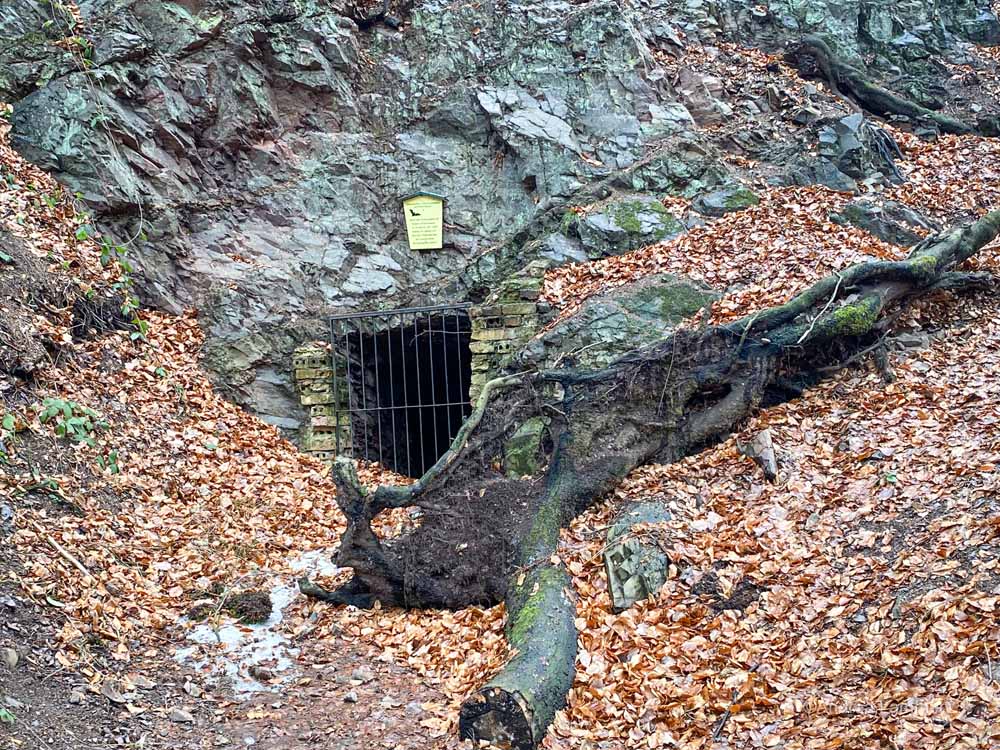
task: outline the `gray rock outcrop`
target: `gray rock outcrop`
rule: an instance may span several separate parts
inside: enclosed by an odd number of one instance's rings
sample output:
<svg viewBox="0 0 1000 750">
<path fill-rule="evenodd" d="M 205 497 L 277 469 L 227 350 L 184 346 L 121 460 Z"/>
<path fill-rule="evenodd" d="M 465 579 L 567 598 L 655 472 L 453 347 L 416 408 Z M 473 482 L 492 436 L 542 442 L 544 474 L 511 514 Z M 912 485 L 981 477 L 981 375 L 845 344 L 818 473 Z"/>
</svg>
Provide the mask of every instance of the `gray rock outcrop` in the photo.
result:
<svg viewBox="0 0 1000 750">
<path fill-rule="evenodd" d="M 734 116 L 726 80 L 709 74 L 666 74 L 662 54 L 693 42 L 737 38 L 776 52 L 810 32 L 822 31 L 839 54 L 913 77 L 916 94 L 934 99 L 935 54 L 962 41 L 1000 42 L 1000 26 L 988 0 L 877 2 L 870 0 L 779 0 L 765 4 L 718 0 L 551 0 L 457 5 L 440 0 L 415 2 L 398 29 L 380 23 L 362 32 L 341 3 L 316 0 L 207 0 L 195 4 L 161 0 L 81 0 L 83 37 L 44 0 L 25 0 L 0 7 L 0 25 L 8 37 L 0 48 L 0 98 L 14 101 L 13 144 L 84 198 L 99 224 L 131 248 L 145 302 L 171 310 L 196 308 L 207 334 L 205 361 L 232 398 L 284 428 L 297 425 L 299 408 L 290 380 L 291 351 L 302 340 L 325 335 L 325 319 L 338 311 L 465 299 L 538 257 L 558 263 L 581 261 L 669 236 L 677 227 L 662 215 L 640 210 L 632 220 L 598 212 L 567 234 L 559 225 L 568 208 L 621 199 L 651 205 L 668 194 L 695 197 L 730 180 L 708 132 Z M 445 247 L 439 251 L 410 251 L 402 228 L 399 199 L 416 188 L 447 195 Z M 835 155 L 802 167 L 795 180 L 855 189 L 858 181 Z"/>
<path fill-rule="evenodd" d="M 94 2 L 80 3 L 94 46 L 88 71 L 65 70 L 16 103 L 13 137 L 16 147 L 84 197 L 103 225 L 130 242 L 147 302 L 170 309 L 197 308 L 208 334 L 206 361 L 235 397 L 276 423 L 293 427 L 297 408 L 288 375 L 291 348 L 304 337 L 322 335 L 324 317 L 334 311 L 461 298 L 468 281 L 449 285 L 474 257 L 519 229 L 542 207 L 569 200 L 579 189 L 635 165 L 654 152 L 657 141 L 694 125 L 650 54 L 643 32 L 653 16 L 617 2 L 513 2 L 497 8 L 458 6 L 438 0 L 417 3 L 403 32 L 381 26 L 365 33 L 330 5 L 313 0 L 241 3 L 217 0 L 193 6 L 161 0 Z M 447 195 L 445 248 L 435 252 L 409 251 L 401 226 L 399 197 L 418 187 Z M 663 193 L 673 188 L 652 169 L 634 175 L 635 189 Z"/>
</svg>

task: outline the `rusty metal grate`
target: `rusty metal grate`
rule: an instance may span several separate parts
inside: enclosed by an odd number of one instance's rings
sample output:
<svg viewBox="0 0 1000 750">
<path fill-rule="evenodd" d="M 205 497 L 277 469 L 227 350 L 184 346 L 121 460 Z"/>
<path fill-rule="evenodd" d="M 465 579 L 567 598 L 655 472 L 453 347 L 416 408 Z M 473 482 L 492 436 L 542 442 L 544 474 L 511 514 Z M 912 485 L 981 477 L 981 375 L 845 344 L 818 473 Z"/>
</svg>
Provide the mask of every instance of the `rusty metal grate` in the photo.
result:
<svg viewBox="0 0 1000 750">
<path fill-rule="evenodd" d="M 410 477 L 419 477 L 445 452 L 470 411 L 469 390 L 471 375 L 469 304 L 454 304 L 347 314 L 331 318 L 334 401 L 332 418 L 327 424 L 336 453 L 375 462 Z"/>
</svg>

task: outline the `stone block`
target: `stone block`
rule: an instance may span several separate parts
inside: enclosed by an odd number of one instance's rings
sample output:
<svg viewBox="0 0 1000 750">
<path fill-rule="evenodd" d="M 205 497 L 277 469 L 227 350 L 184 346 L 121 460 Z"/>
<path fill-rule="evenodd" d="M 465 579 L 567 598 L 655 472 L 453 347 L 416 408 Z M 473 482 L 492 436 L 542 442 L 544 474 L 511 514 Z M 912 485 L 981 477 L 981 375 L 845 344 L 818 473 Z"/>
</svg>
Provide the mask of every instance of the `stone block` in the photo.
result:
<svg viewBox="0 0 1000 750">
<path fill-rule="evenodd" d="M 326 349 L 312 345 L 307 345 L 297 349 L 293 355 L 293 369 L 329 368 L 331 365 L 331 355 Z"/>
<path fill-rule="evenodd" d="M 516 303 L 507 303 L 502 306 L 502 311 L 504 315 L 532 315 L 536 313 L 536 304 L 529 302 L 518 302 Z"/>
<path fill-rule="evenodd" d="M 503 316 L 492 316 L 488 317 L 483 317 L 472 319 L 472 325 L 473 337 L 475 337 L 475 333 L 484 330 L 490 330 L 504 327 L 504 320 Z"/>
<path fill-rule="evenodd" d="M 539 457 L 542 438 L 545 430 L 546 420 L 542 417 L 534 417 L 521 424 L 512 436 L 504 445 L 504 452 L 503 465 L 505 473 L 512 478 L 518 478 L 524 476 L 532 476 L 538 473 L 541 468 Z"/>
<path fill-rule="evenodd" d="M 310 406 L 322 404 L 333 404 L 337 402 L 335 394 L 328 392 L 316 392 L 314 393 L 305 393 L 300 396 L 300 403 L 305 406 Z"/>
<path fill-rule="evenodd" d="M 609 530 L 604 555 L 605 566 L 613 610 L 619 612 L 656 593 L 666 581 L 670 560 L 657 543 L 633 536 L 630 531 L 638 524 L 661 523 L 671 520 L 671 514 L 663 502 L 645 501 L 627 506 Z"/>
<path fill-rule="evenodd" d="M 335 428 L 339 425 L 349 427 L 351 423 L 349 414 L 341 413 L 342 414 L 331 416 L 319 416 L 311 418 L 311 424 L 314 434 L 323 431 L 323 428 Z"/>
<path fill-rule="evenodd" d="M 473 334 L 474 341 L 501 341 L 517 337 L 516 331 L 499 327 L 498 329 L 493 329 L 480 331 Z"/>
<path fill-rule="evenodd" d="M 295 378 L 297 381 L 310 380 L 332 380 L 334 376 L 334 370 L 331 368 L 297 368 L 295 371 Z M 343 376 L 345 373 L 337 373 L 338 376 Z"/>
<path fill-rule="evenodd" d="M 349 431 L 345 430 L 314 434 L 309 439 L 309 450 L 325 450 L 336 451 L 338 448 L 338 434 L 339 436 L 339 448 L 342 452 L 351 445 L 349 435 Z"/>
<path fill-rule="evenodd" d="M 470 343 L 470 351 L 474 357 L 477 355 L 485 355 L 493 353 L 495 350 L 495 343 L 487 341 L 479 341 L 474 339 Z"/>
</svg>

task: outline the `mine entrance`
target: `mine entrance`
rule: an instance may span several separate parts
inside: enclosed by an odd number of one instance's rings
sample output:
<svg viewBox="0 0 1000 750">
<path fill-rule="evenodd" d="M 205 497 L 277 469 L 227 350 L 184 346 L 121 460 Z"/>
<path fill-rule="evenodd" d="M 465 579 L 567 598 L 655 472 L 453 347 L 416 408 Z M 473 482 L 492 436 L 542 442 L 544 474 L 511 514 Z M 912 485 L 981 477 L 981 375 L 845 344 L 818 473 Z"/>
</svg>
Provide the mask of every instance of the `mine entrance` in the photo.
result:
<svg viewBox="0 0 1000 750">
<path fill-rule="evenodd" d="M 338 432 L 336 453 L 379 463 L 392 470 L 411 477 L 420 477 L 446 451 L 470 410 L 469 394 L 471 371 L 469 304 L 457 304 L 349 314 L 331 318 L 335 394 L 340 394 L 335 405 L 335 424 L 350 427 Z"/>
</svg>

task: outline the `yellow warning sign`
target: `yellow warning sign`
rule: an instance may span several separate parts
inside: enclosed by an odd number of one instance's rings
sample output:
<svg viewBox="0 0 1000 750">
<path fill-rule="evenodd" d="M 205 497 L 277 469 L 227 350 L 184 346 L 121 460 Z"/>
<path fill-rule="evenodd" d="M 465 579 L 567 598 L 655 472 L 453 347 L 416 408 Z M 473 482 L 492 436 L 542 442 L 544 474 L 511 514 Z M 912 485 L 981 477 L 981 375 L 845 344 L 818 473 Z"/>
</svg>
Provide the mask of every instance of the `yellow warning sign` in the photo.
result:
<svg viewBox="0 0 1000 750">
<path fill-rule="evenodd" d="M 440 249 L 443 247 L 443 211 L 444 197 L 435 194 L 420 192 L 411 195 L 403 199 L 403 208 L 408 239 L 410 250 Z"/>
</svg>

